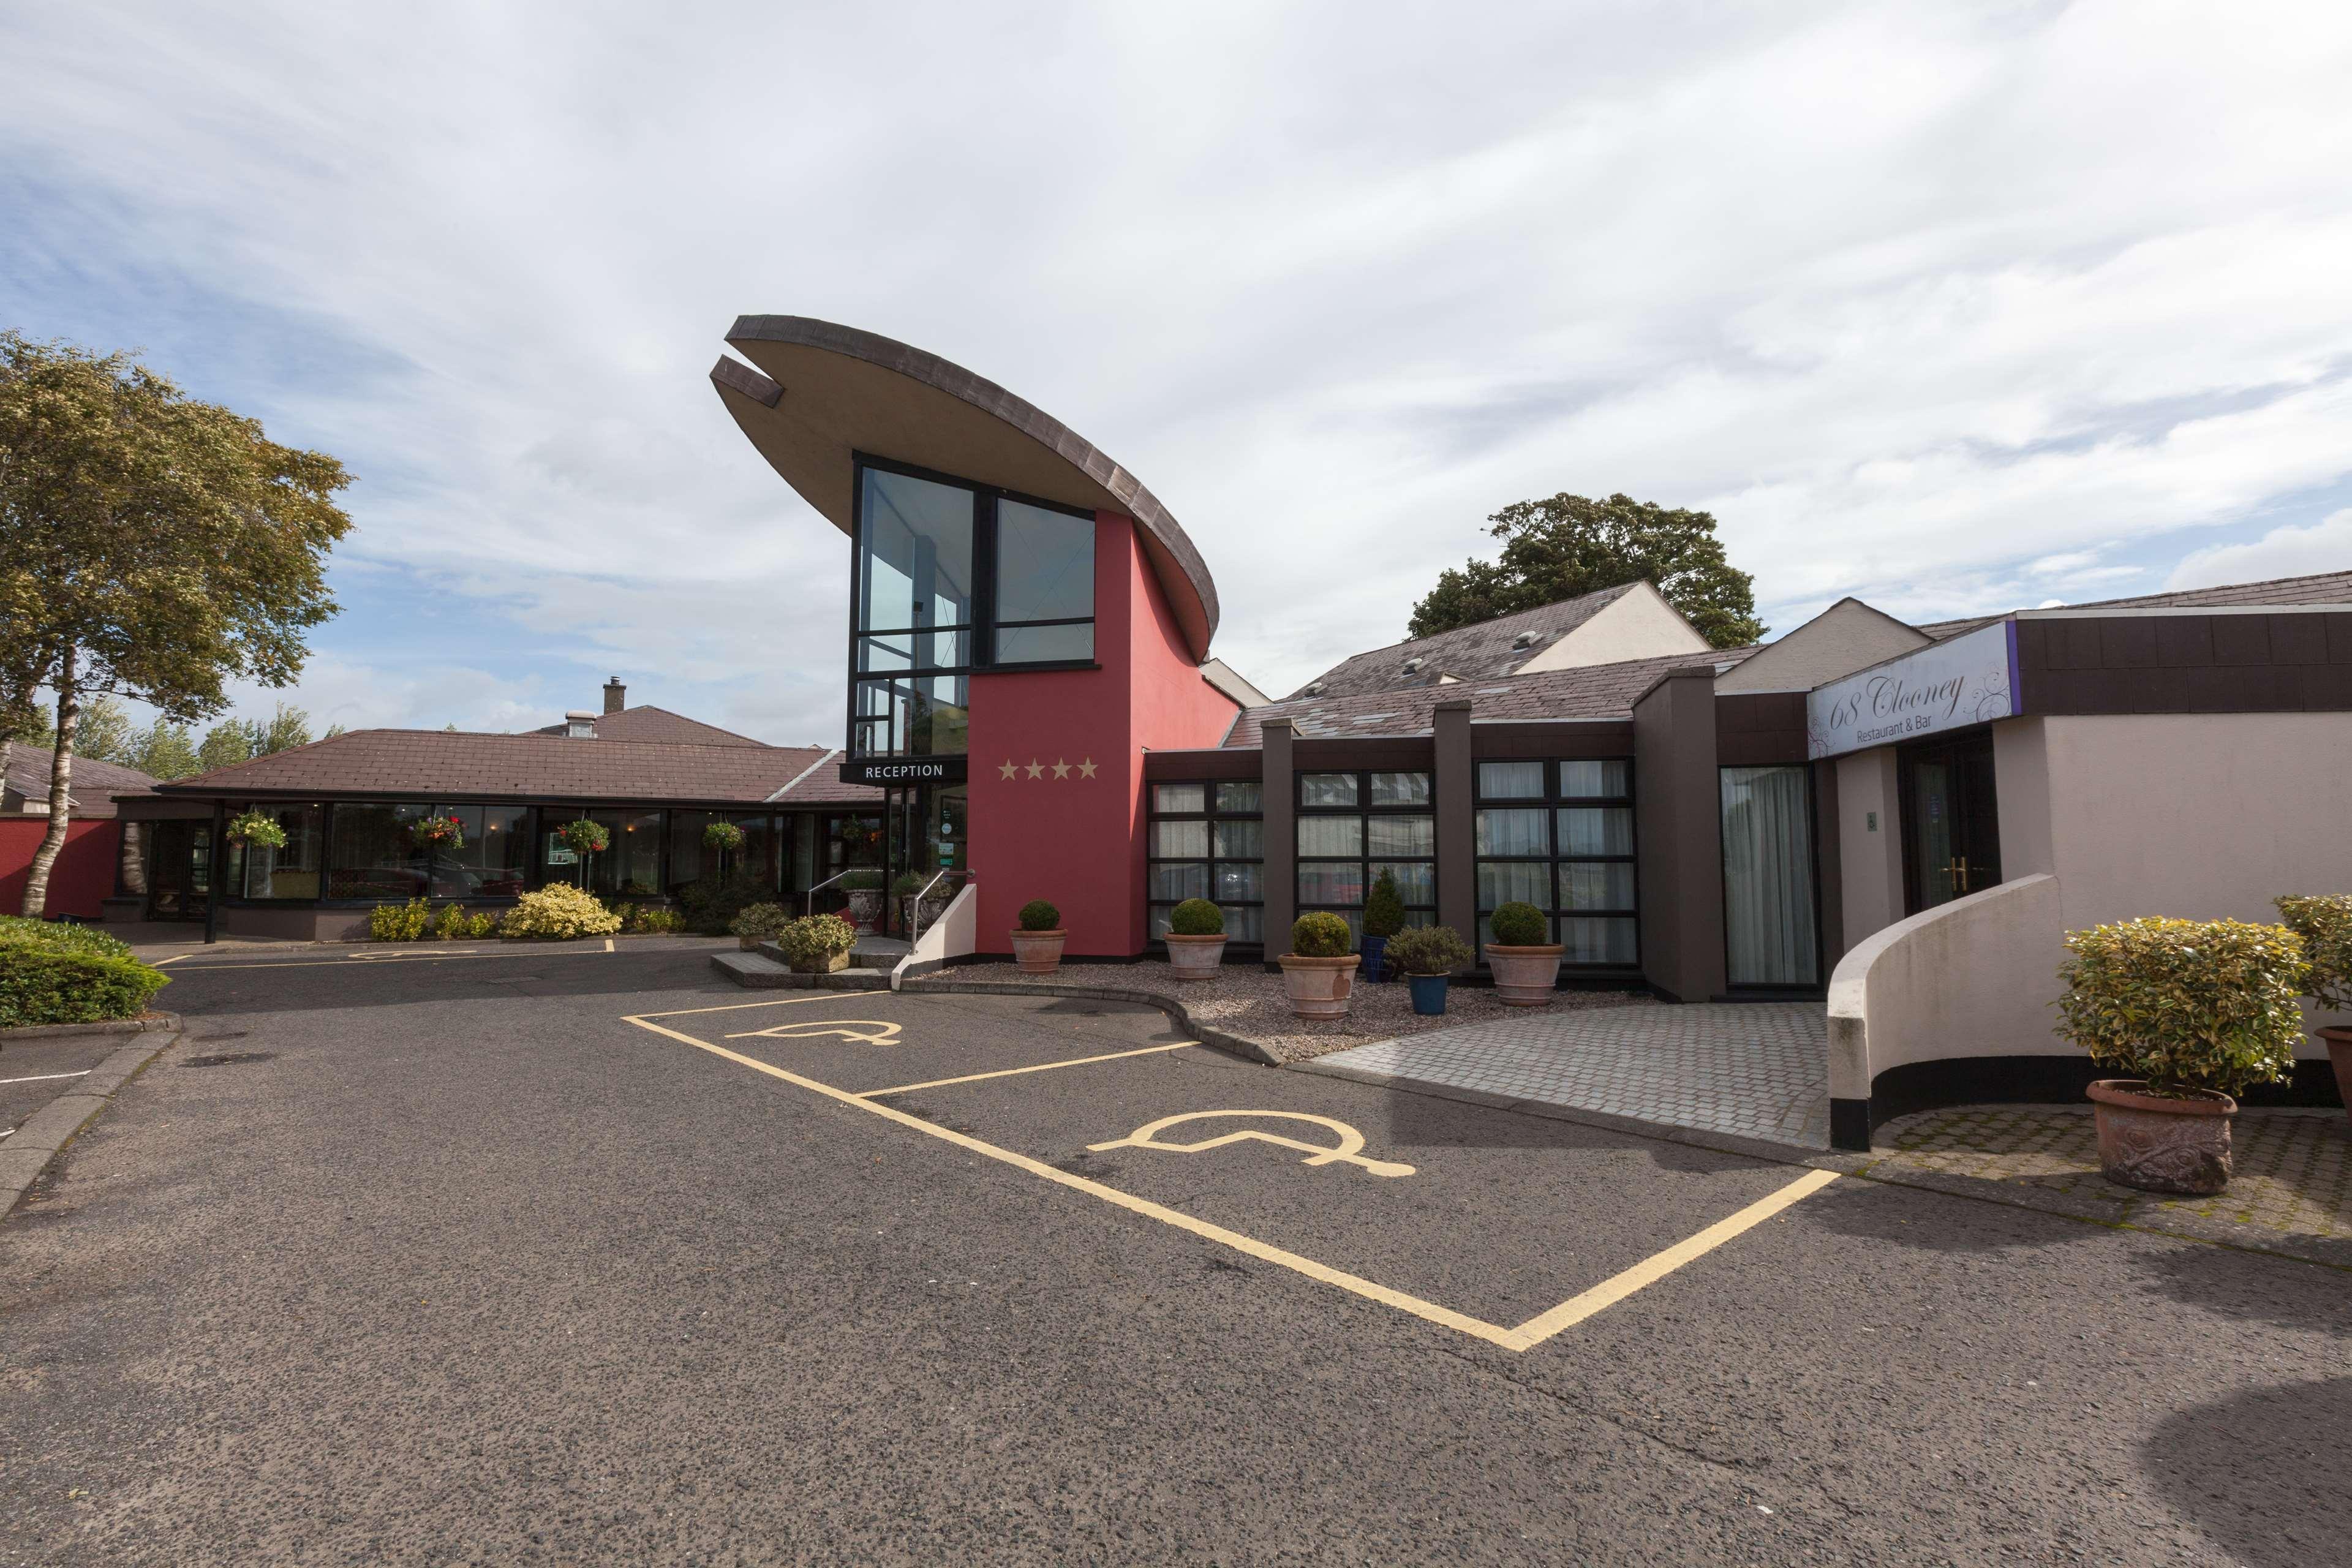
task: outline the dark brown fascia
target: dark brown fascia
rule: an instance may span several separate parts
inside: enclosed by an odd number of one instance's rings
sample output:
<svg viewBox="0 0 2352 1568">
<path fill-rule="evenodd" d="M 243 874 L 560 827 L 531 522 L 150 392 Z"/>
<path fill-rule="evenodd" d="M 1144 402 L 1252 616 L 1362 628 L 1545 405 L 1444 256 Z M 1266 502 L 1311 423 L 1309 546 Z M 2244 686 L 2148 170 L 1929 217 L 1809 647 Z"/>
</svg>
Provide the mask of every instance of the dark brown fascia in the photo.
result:
<svg viewBox="0 0 2352 1568">
<path fill-rule="evenodd" d="M 720 387 L 731 389 L 770 408 L 777 406 L 782 395 L 783 387 L 761 372 L 722 353 L 709 374 L 710 379 Z"/>
</svg>

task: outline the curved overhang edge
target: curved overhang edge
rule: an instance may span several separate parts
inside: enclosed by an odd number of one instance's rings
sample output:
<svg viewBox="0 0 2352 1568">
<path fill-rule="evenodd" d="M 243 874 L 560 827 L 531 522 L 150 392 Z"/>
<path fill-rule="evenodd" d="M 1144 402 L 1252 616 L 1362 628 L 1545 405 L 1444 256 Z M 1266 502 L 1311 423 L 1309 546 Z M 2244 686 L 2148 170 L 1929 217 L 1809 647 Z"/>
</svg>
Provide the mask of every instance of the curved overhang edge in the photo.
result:
<svg viewBox="0 0 2352 1568">
<path fill-rule="evenodd" d="M 928 352 L 853 327 L 796 316 L 749 315 L 739 317 L 727 337 L 730 343 L 774 343 L 826 352 L 886 370 L 988 414 L 1019 435 L 1043 447 L 1110 497 L 1139 530 L 1145 552 L 1196 661 L 1205 659 L 1221 614 L 1214 584 L 1195 545 L 1166 509 L 1139 479 L 1064 424 L 992 382 Z M 709 376 L 746 436 L 761 446 L 755 409 L 777 410 L 790 389 L 761 371 L 723 354 Z M 806 497 L 824 512 L 830 510 L 814 497 Z"/>
</svg>

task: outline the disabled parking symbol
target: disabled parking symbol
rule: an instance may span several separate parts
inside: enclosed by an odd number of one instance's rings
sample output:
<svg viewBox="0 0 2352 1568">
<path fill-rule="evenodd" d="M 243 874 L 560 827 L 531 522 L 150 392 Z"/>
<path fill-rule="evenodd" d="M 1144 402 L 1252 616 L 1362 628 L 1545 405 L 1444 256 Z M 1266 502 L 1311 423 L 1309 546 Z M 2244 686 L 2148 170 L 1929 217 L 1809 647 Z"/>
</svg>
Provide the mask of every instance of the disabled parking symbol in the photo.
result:
<svg viewBox="0 0 2352 1568">
<path fill-rule="evenodd" d="M 1186 1153 L 1200 1153 L 1250 1140 L 1299 1151 L 1308 1156 L 1300 1163 L 1313 1167 L 1343 1162 L 1356 1165 L 1374 1175 L 1399 1178 L 1415 1173 L 1414 1165 L 1367 1158 L 1360 1153 L 1366 1143 L 1362 1134 L 1348 1123 L 1322 1116 L 1274 1110 L 1225 1110 L 1178 1114 L 1150 1122 L 1125 1137 L 1088 1146 L 1095 1152 L 1126 1147 Z M 1187 1143 L 1159 1141 L 1161 1132 L 1188 1122 L 1234 1118 L 1267 1119 L 1310 1123 L 1337 1135 L 1336 1145 L 1308 1142 L 1256 1129 L 1242 1129 Z"/>
<path fill-rule="evenodd" d="M 899 1043 L 900 1026 L 898 1023 L 876 1020 L 838 1019 L 835 1020 L 787 1022 L 759 1030 L 728 1034 L 726 1039 L 762 1037 L 783 1039 L 815 1039 L 834 1037 L 856 1043 L 884 1045 Z"/>
</svg>

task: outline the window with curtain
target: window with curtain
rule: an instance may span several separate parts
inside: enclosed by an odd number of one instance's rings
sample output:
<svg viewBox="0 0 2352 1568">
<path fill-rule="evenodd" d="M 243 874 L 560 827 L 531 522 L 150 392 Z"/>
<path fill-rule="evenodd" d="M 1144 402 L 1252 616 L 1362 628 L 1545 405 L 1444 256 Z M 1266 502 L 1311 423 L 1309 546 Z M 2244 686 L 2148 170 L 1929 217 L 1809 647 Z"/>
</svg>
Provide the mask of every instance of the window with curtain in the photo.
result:
<svg viewBox="0 0 2352 1568">
<path fill-rule="evenodd" d="M 1409 927 L 1433 923 L 1436 912 L 1436 872 L 1432 779 L 1427 772 L 1349 771 L 1304 773 L 1298 775 L 1297 899 L 1299 913 L 1318 909 L 1340 915 L 1360 942 L 1364 898 L 1382 870 L 1393 874 Z"/>
<path fill-rule="evenodd" d="M 1482 762 L 1476 765 L 1475 841 L 1479 942 L 1491 941 L 1491 913 L 1504 902 L 1526 902 L 1545 912 L 1566 963 L 1629 968 L 1639 962 L 1631 762 L 1622 759 L 1569 759 L 1556 761 Z"/>
<path fill-rule="evenodd" d="M 1808 769 L 1801 765 L 1727 767 L 1720 770 L 1727 978 L 1733 985 L 1811 987 L 1820 983 L 1815 915 Z"/>
<path fill-rule="evenodd" d="M 1150 938 L 1157 940 L 1167 934 L 1174 904 L 1198 897 L 1217 903 L 1223 913 L 1227 939 L 1235 943 L 1263 943 L 1263 801 L 1260 783 L 1253 780 L 1153 784 L 1149 830 L 1147 883 Z"/>
<path fill-rule="evenodd" d="M 325 808 L 320 805 L 256 805 L 268 813 L 285 835 L 286 843 L 278 848 L 254 843 L 241 847 L 242 875 L 233 882 L 247 900 L 315 900 L 322 895 L 321 868 L 325 839 Z"/>
</svg>

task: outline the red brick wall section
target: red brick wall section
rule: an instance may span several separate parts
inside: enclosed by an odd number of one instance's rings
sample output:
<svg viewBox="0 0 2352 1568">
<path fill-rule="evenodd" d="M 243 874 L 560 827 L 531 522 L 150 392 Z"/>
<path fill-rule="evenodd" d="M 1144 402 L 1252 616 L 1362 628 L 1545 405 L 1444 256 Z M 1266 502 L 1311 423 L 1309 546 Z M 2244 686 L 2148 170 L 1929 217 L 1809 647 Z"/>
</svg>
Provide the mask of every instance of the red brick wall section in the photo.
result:
<svg viewBox="0 0 2352 1568">
<path fill-rule="evenodd" d="M 1099 669 L 991 674 L 973 677 L 970 735 L 970 826 L 971 866 L 980 886 L 979 947 L 984 952 L 1010 952 L 1009 933 L 1024 903 L 1041 897 L 1059 907 L 1072 956 L 1129 956 L 1144 946 L 1143 749 L 1216 745 L 1233 719 L 1235 707 L 1202 680 L 1152 575 L 1131 520 L 1105 511 L 1096 522 L 1096 660 Z"/>
<path fill-rule="evenodd" d="M 112 895 L 120 826 L 115 820 L 69 821 L 67 842 L 51 869 L 45 913 L 52 917 L 69 914 L 96 921 L 100 915 L 100 900 Z M 19 914 L 32 861 L 47 832 L 47 819 L 37 817 L 0 821 L 0 914 Z"/>
</svg>

